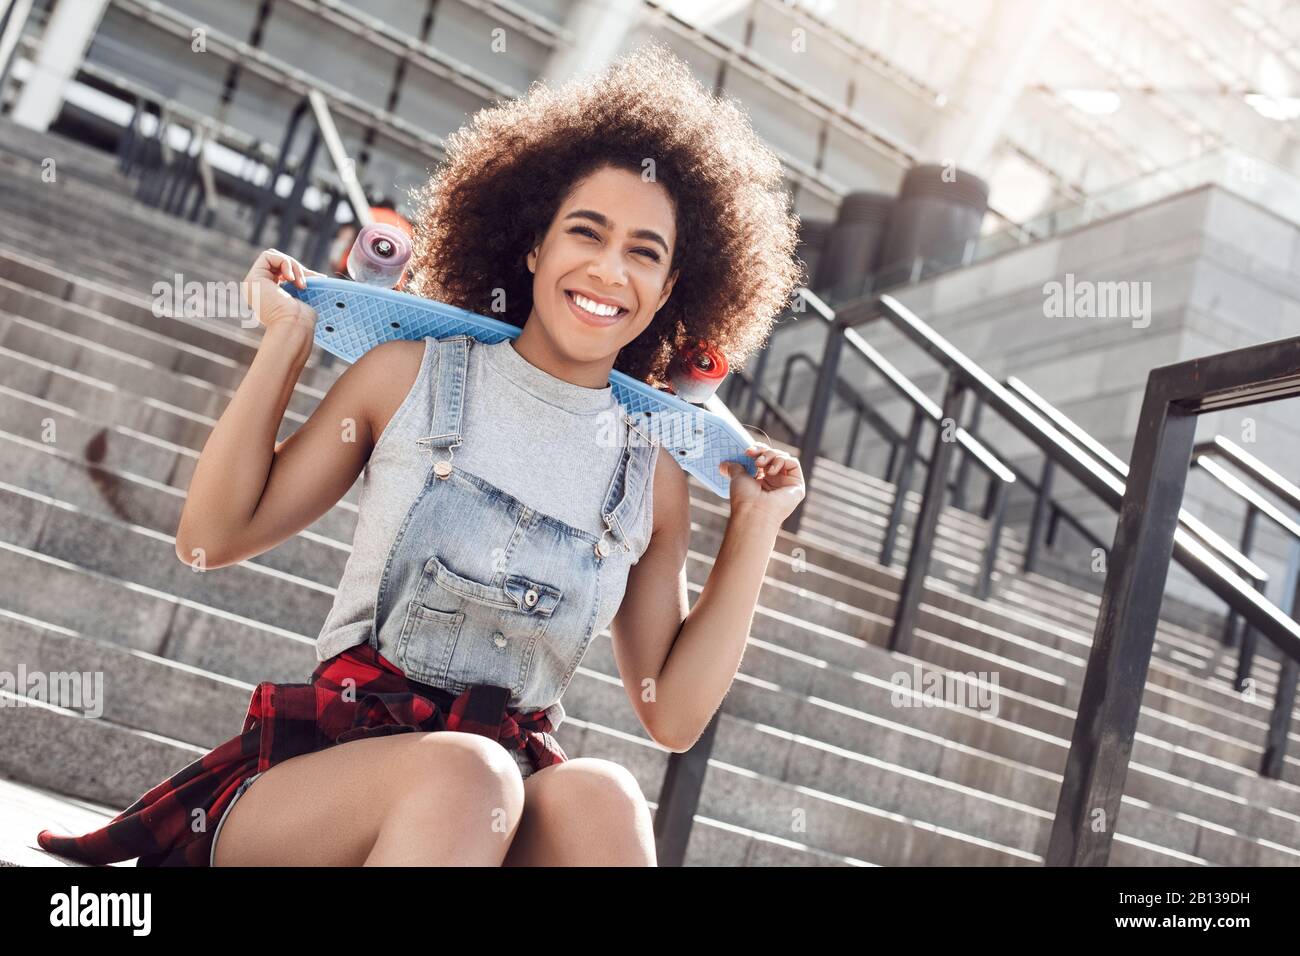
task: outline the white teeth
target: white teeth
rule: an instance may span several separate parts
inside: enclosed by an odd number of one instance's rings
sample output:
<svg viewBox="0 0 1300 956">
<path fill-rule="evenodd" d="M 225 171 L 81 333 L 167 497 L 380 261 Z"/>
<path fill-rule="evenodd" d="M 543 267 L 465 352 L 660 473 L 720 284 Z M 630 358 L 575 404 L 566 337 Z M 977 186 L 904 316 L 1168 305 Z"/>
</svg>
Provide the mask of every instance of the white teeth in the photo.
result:
<svg viewBox="0 0 1300 956">
<path fill-rule="evenodd" d="M 619 307 L 600 304 L 576 293 L 571 293 L 574 301 L 584 310 L 603 317 L 612 317 L 618 314 L 620 311 Z"/>
</svg>

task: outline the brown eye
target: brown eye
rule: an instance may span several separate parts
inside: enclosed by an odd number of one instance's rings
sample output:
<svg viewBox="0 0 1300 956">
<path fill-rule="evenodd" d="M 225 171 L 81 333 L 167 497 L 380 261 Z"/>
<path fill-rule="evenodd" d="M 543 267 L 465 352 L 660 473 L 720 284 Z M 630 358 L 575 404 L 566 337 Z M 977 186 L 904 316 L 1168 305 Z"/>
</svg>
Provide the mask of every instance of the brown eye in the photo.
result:
<svg viewBox="0 0 1300 956">
<path fill-rule="evenodd" d="M 592 229 L 582 226 L 575 226 L 568 230 L 571 233 L 579 233 L 587 235 L 594 239 L 599 239 L 599 236 Z M 659 262 L 660 258 L 659 254 L 651 249 L 642 247 L 632 251 L 643 253 L 649 256 L 652 261 Z"/>
</svg>

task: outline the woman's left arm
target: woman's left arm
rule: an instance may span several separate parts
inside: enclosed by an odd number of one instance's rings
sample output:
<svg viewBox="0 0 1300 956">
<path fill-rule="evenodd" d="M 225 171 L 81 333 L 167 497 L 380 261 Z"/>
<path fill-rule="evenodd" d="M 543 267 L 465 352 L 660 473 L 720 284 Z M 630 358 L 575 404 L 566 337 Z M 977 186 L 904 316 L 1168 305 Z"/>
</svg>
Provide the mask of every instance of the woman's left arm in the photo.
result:
<svg viewBox="0 0 1300 956">
<path fill-rule="evenodd" d="M 756 460 L 757 477 L 751 477 L 739 464 L 720 469 L 730 475 L 730 517 L 713 566 L 693 609 L 688 606 L 686 566 L 690 532 L 689 486 L 683 469 L 657 462 L 654 492 L 654 526 L 650 546 L 630 571 L 624 600 L 610 626 L 615 657 L 625 689 L 640 720 L 656 742 L 679 753 L 689 749 L 701 735 L 732 685 L 743 655 L 768 562 L 782 524 L 805 495 L 803 475 L 797 459 L 760 442 L 746 452 Z"/>
</svg>

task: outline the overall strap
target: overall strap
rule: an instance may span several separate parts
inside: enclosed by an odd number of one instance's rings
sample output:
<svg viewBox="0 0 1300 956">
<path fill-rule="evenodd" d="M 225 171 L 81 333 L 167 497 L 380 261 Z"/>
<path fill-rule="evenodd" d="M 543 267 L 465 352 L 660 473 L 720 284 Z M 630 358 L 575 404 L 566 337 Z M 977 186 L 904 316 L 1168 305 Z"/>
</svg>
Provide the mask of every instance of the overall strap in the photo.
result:
<svg viewBox="0 0 1300 956">
<path fill-rule="evenodd" d="M 435 340 L 438 351 L 438 377 L 434 389 L 429 435 L 417 439 L 417 443 L 433 448 L 453 448 L 464 442 L 461 434 L 463 406 L 468 373 L 468 358 L 472 340 L 469 335 L 463 334 Z"/>
<path fill-rule="evenodd" d="M 596 545 L 596 554 L 603 559 L 610 551 L 605 542 L 605 534 L 611 534 L 626 550 L 630 547 L 628 543 L 634 531 L 634 524 L 644 505 L 644 497 L 654 455 L 658 453 L 658 445 L 648 434 L 637 428 L 631 416 L 620 406 L 625 425 L 626 442 L 623 455 L 612 479 L 601 510 L 607 528 Z"/>
</svg>

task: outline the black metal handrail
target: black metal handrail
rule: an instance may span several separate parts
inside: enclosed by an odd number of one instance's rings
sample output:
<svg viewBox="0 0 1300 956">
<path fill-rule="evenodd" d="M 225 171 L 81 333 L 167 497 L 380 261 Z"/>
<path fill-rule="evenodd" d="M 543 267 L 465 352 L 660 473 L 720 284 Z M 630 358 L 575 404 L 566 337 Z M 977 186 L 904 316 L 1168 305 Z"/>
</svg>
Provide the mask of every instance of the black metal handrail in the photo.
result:
<svg viewBox="0 0 1300 956">
<path fill-rule="evenodd" d="M 217 140 L 250 160 L 242 182 L 225 184 L 236 198 L 251 205 L 253 211 L 250 244 L 259 245 L 272 213 L 279 217 L 276 247 L 293 252 L 298 227 L 307 226 L 297 257 L 313 270 L 328 271 L 327 255 L 338 228 L 339 206 L 346 201 L 356 222 L 369 223 L 369 210 L 349 165 L 339 160 L 340 147 L 324 97 L 314 90 L 298 102 L 288 117 L 281 145 L 272 162 L 260 142 L 231 139 L 224 130 Z M 96 68 L 93 77 L 131 96 L 134 103 L 133 114 L 119 137 L 118 153 L 121 172 L 138 177 L 137 199 L 210 227 L 215 217 L 215 177 L 205 155 L 206 142 L 217 130 L 216 124 L 198 117 L 161 95 Z M 315 159 L 324 143 L 343 184 L 342 190 L 315 175 Z M 295 162 L 293 154 L 298 131 L 305 116 L 313 117 L 307 148 Z M 170 128 L 182 129 L 189 138 L 179 156 L 165 141 Z M 324 199 L 316 209 L 308 206 L 305 197 L 309 187 L 314 187 Z M 280 197 L 277 186 L 286 173 L 294 177 L 287 196 Z M 145 114 L 156 116 L 156 127 L 150 136 L 140 128 Z M 260 171 L 270 173 L 263 185 L 254 180 Z"/>
<path fill-rule="evenodd" d="M 1100 550 L 1109 558 L 1109 544 L 1055 498 L 1051 498 L 1051 471 L 1044 469 L 1048 479 L 1044 482 L 1042 474 L 1037 481 L 1020 467 L 985 435 L 980 437 L 981 442 L 1013 472 L 1019 484 L 1034 500 L 1036 510 L 1043 501 L 1047 515 L 1046 533 L 1041 536 L 1043 543 L 1050 547 L 1054 544 L 1057 532 L 1057 525 L 1062 522 L 1068 525 L 1092 547 Z M 1026 549 L 1022 564 L 1026 572 L 1036 571 L 1037 536 L 1031 532 L 1026 539 Z M 974 425 L 968 426 L 974 432 Z"/>
<path fill-rule="evenodd" d="M 1197 419 L 1199 415 L 1300 395 L 1300 336 L 1153 369 L 1149 375 L 1116 530 L 1114 560 L 1106 581 L 1047 855 L 1048 864 L 1105 865 L 1114 828 L 1094 826 L 1099 810 L 1109 822 L 1119 813 L 1131 744 L 1136 728 L 1170 557 L 1189 550 L 1177 518 L 1194 448 Z M 1217 562 L 1210 560 L 1193 570 L 1284 655 L 1260 773 L 1281 776 L 1300 668 L 1300 625 L 1220 564 L 1218 576 L 1208 574 Z"/>
<path fill-rule="evenodd" d="M 850 328 L 836 332 L 834 312 L 808 289 L 800 288 L 796 292 L 799 311 L 811 311 L 828 329 L 828 341 L 846 341 L 854 352 L 874 370 L 890 388 L 912 408 L 912 418 L 897 467 L 897 474 L 891 477 L 895 490 L 878 559 L 885 566 L 891 565 L 914 467 L 918 462 L 918 451 L 922 426 L 928 420 L 936 429 L 936 441 L 961 447 L 966 459 L 977 464 L 989 477 L 990 488 L 983 515 L 990 521 L 988 537 L 975 581 L 974 594 L 980 600 L 988 597 L 1000 543 L 1009 489 L 1016 482 L 1016 475 L 960 424 L 960 416 L 952 418 L 878 351 Z M 803 436 L 803 455 L 807 460 L 809 453 L 808 433 L 815 431 L 820 439 L 829 411 L 829 394 L 832 389 L 839 390 L 838 347 L 830 375 L 818 373 L 817 389 L 827 392 L 822 402 L 814 401 Z M 917 534 L 913 528 L 912 547 L 916 548 Z M 945 420 L 951 422 L 951 427 L 944 427 Z M 799 517 L 793 515 L 796 529 Z M 805 464 L 806 481 L 810 474 Z M 821 368 L 827 368 L 825 356 Z M 932 468 L 927 462 L 927 475 Z"/>
<path fill-rule="evenodd" d="M 1056 499 L 1044 495 L 1048 517 L 1044 543 L 1050 547 L 1055 543 L 1057 525 L 1062 521 L 1070 526 L 1090 545 L 1109 556 L 1109 545 Z M 1041 486 L 985 437 L 977 435 L 977 415 L 973 415 L 967 431 L 999 462 L 1012 473 L 1018 483 L 1038 501 Z M 886 468 L 886 480 L 897 485 L 895 466 L 899 449 L 907 440 L 872 409 L 869 419 L 874 425 L 877 421 L 885 428 L 877 428 L 877 434 L 892 446 Z M 805 361 L 815 371 L 819 371 L 819 364 L 806 353 L 797 352 L 786 360 L 777 401 L 783 405 L 791 368 L 796 360 Z M 870 409 L 868 404 L 841 378 L 837 387 L 840 398 L 856 408 Z M 976 459 L 967 454 L 960 463 L 958 475 L 948 486 L 957 508 L 966 479 L 961 469 Z M 981 514 L 986 519 L 992 518 L 996 510 L 996 493 L 998 488 L 990 474 L 989 490 Z M 992 564 L 986 561 L 977 594 L 982 597 L 988 597 Z M 1025 571 L 1034 571 L 1036 546 L 1027 546 L 1024 561 Z M 911 452 L 922 466 L 929 467 L 929 459 L 918 451 L 913 443 Z M 873 362 L 879 353 L 872 349 L 863 357 Z M 902 395 L 908 400 L 914 392 L 914 386 Z M 847 458 L 851 459 L 854 442 L 850 440 Z M 853 434 L 857 430 L 855 420 Z M 988 471 L 979 463 L 987 475 Z"/>
<path fill-rule="evenodd" d="M 881 318 L 932 357 L 949 372 L 943 408 L 945 417 L 959 419 L 966 390 L 973 391 L 986 407 L 998 415 L 1120 515 L 1120 527 L 1125 523 L 1125 493 L 1131 485 L 1095 459 L 1040 413 L 946 341 L 894 298 L 883 295 L 843 305 L 835 316 L 835 334 L 829 335 L 822 369 L 834 369 L 843 340 L 856 324 Z M 1162 564 L 1160 586 L 1145 593 L 1154 634 L 1169 555 L 1290 657 L 1300 657 L 1300 627 L 1233 570 L 1254 564 L 1243 557 L 1230 562 L 1180 524 L 1181 502 L 1176 502 L 1171 513 L 1170 552 L 1143 554 L 1143 560 Z M 889 646 L 892 650 L 907 652 L 911 646 L 945 483 L 942 479 L 951 451 L 947 443 L 936 441 L 909 563 L 898 600 Z M 1277 727 L 1288 725 L 1295 692 L 1282 681 L 1270 726 L 1269 746 L 1259 772 L 1269 777 L 1278 775 L 1287 737 Z M 1254 394 L 1254 401 L 1275 397 L 1277 392 L 1244 390 L 1214 396 L 1220 407 L 1246 403 L 1241 396 Z M 824 420 L 824 405 L 829 396 L 824 374 L 818 385 L 810 420 Z M 803 452 L 805 478 L 821 435 L 809 428 Z M 1119 549 L 1127 540 L 1118 531 L 1112 558 L 1131 571 L 1133 556 Z M 1111 635 L 1105 596 L 1097 632 Z M 1090 711 L 1081 707 L 1076 724 L 1091 720 Z M 1141 683 L 1133 693 L 1134 715 L 1141 696 Z M 1191 449 L 1190 443 L 1182 465 L 1184 482 Z M 1074 829 L 1070 840 L 1085 839 Z M 1151 651 L 1148 641 L 1142 672 Z M 1079 820 L 1071 824 L 1086 828 L 1087 821 Z M 1105 581 L 1109 590 L 1114 566 Z M 1296 391 L 1300 393 L 1300 375 L 1297 371 Z M 1111 742 L 1133 739 L 1113 736 Z M 1085 681 L 1085 698 L 1092 690 Z M 1099 703 L 1087 698 L 1093 708 Z"/>
<path fill-rule="evenodd" d="M 1082 428 L 1017 378 L 1008 377 L 1007 387 L 1082 448 L 1093 456 L 1099 464 L 1109 469 L 1119 478 L 1127 480 L 1129 466 Z M 1258 590 L 1263 590 L 1269 579 L 1267 573 L 1198 518 L 1180 507 L 1179 516 L 1180 525 L 1233 565 L 1239 573 L 1250 579 Z"/>
<path fill-rule="evenodd" d="M 1300 510 L 1300 489 L 1268 466 L 1221 435 L 1200 443 L 1193 450 L 1193 464 L 1240 500 L 1246 506 L 1239 549 L 1248 556 L 1253 547 L 1258 519 L 1263 516 L 1289 536 L 1291 543 L 1281 605 L 1288 606 L 1294 602 L 1300 583 L 1300 523 L 1218 464 L 1216 458 L 1226 460 L 1294 509 Z M 1237 636 L 1237 615 L 1230 611 L 1224 626 L 1223 643 L 1228 646 L 1239 645 L 1239 659 L 1236 680 L 1238 689 L 1244 689 L 1248 680 L 1256 644 L 1254 630 L 1248 624 L 1242 628 L 1239 642 Z"/>
<path fill-rule="evenodd" d="M 303 261 L 317 271 L 328 271 L 325 259 L 339 226 L 338 212 L 341 202 L 347 202 L 354 220 L 363 225 L 370 223 L 369 206 L 356 189 L 354 173 L 337 155 L 338 147 L 331 144 L 337 138 L 323 96 L 314 91 L 296 103 L 287 122 L 278 155 L 265 188 L 259 194 L 254 211 L 250 242 L 256 246 L 261 244 L 263 231 L 272 213 L 277 213 L 279 226 L 276 248 L 290 250 L 296 228 L 304 222 L 308 227 L 308 237 L 304 239 Z M 310 210 L 305 203 L 306 190 L 315 182 L 314 166 L 321 145 L 326 146 L 345 188 L 341 191 L 333 186 L 318 187 L 326 199 L 317 210 Z M 303 118 L 310 117 L 310 133 L 306 148 L 295 164 L 291 158 Z M 293 181 L 287 197 L 281 197 L 277 190 L 279 180 L 290 168 L 294 168 Z"/>
<path fill-rule="evenodd" d="M 890 449 L 889 463 L 886 468 L 886 479 L 891 481 L 898 450 L 905 440 L 904 436 L 860 395 L 856 388 L 840 375 L 836 385 L 838 398 L 853 410 L 854 415 L 843 463 L 851 468 L 855 455 L 862 422 L 866 421 L 874 430 L 877 436 L 886 442 Z M 818 363 L 808 352 L 796 352 L 788 356 L 783 367 L 776 399 L 777 404 L 784 408 L 795 364 L 805 364 L 816 375 L 818 371 Z M 761 416 L 758 424 L 762 427 L 764 420 Z"/>
<path fill-rule="evenodd" d="M 1300 512 L 1300 488 L 1261 461 L 1221 435 L 1197 444 L 1193 450 L 1194 457 L 1215 456 L 1231 462 L 1236 467 L 1296 510 Z"/>
<path fill-rule="evenodd" d="M 132 116 L 119 137 L 118 148 L 119 169 L 125 174 L 137 176 L 136 197 L 142 202 L 208 227 L 212 225 L 216 212 L 211 173 L 203 154 L 209 133 L 202 122 L 178 120 L 169 101 L 160 97 L 151 97 L 136 94 Z M 167 143 L 168 130 L 181 129 L 186 135 L 186 144 L 178 152 Z M 154 135 L 147 135 L 140 126 L 146 113 L 156 116 Z"/>
<path fill-rule="evenodd" d="M 1270 577 L 1248 557 L 1253 545 L 1257 517 L 1261 515 L 1269 518 L 1289 533 L 1293 531 L 1300 532 L 1300 526 L 1205 456 L 1218 453 L 1240 461 L 1246 470 L 1253 469 L 1263 482 L 1271 481 L 1284 497 L 1296 488 L 1223 438 L 1197 446 L 1205 453 L 1194 454 L 1192 462 L 1243 501 L 1247 507 L 1241 538 L 1236 548 L 1224 547 L 1226 543 L 1217 533 L 1183 509 L 1179 511 L 1179 523 L 1235 564 L 1239 572 L 1249 577 L 1258 591 L 1264 592 Z M 1109 468 L 1121 478 L 1127 480 L 1128 466 L 1083 429 L 1018 379 L 1008 378 L 1008 386 L 1075 441 L 1093 453 L 1099 462 Z M 1235 682 L 1237 689 L 1244 689 L 1249 679 L 1256 643 L 1253 629 L 1247 626 L 1242 635 Z M 1223 643 L 1231 645 L 1236 631 L 1237 614 L 1230 607 L 1225 622 Z M 1296 575 L 1294 569 L 1289 572 L 1288 581 Z M 1290 604 L 1290 597 L 1282 602 Z"/>
<path fill-rule="evenodd" d="M 861 422 L 867 420 L 890 447 L 885 480 L 894 485 L 895 490 L 878 559 L 883 566 L 890 566 L 897 543 L 913 462 L 928 467 L 929 461 L 918 451 L 919 433 L 927 409 L 915 408 L 908 437 L 901 437 L 886 420 L 867 405 L 864 399 L 841 377 L 836 385 L 837 395 L 856 412 L 852 429 L 854 441 Z M 991 579 L 1002 535 L 1007 495 L 1002 475 L 1009 473 L 1014 480 L 1019 474 L 1007 465 L 999 473 L 987 470 L 986 461 L 980 461 L 980 466 L 988 475 L 989 485 L 982 517 L 989 522 L 986 545 L 983 551 L 980 569 L 975 578 L 973 593 L 979 599 L 987 599 L 991 590 Z M 758 400 L 766 409 L 757 422 L 760 429 L 764 428 L 768 412 L 775 415 L 785 428 L 792 444 L 799 445 L 801 432 L 783 406 L 786 378 L 783 373 L 781 391 L 776 400 L 759 391 Z M 808 360 L 815 372 L 817 364 L 804 353 L 796 353 L 787 360 L 785 371 L 798 359 Z M 758 391 L 752 379 L 738 371 L 746 388 Z M 850 468 L 855 442 L 850 441 L 844 464 Z M 737 398 L 734 391 L 729 400 Z"/>
</svg>

